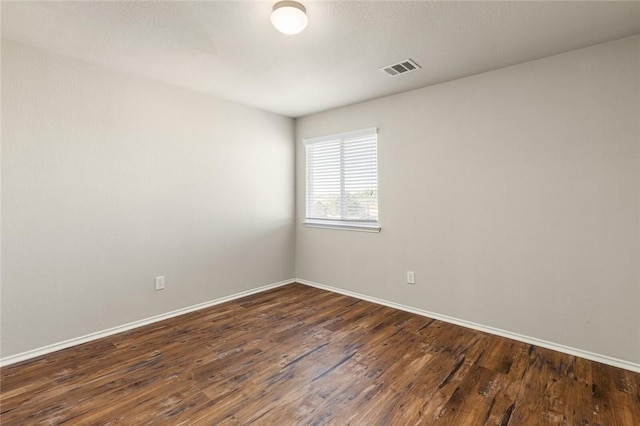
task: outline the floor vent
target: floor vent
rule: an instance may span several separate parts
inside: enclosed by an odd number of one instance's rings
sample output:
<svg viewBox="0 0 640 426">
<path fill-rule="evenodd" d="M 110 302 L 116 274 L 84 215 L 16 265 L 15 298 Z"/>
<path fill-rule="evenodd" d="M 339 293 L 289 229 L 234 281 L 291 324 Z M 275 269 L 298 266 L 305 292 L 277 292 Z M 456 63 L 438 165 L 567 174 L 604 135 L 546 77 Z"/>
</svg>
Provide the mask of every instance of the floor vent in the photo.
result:
<svg viewBox="0 0 640 426">
<path fill-rule="evenodd" d="M 417 63 L 410 59 L 406 59 L 397 63 L 385 66 L 378 69 L 390 76 L 395 76 L 417 70 L 421 68 Z"/>
</svg>

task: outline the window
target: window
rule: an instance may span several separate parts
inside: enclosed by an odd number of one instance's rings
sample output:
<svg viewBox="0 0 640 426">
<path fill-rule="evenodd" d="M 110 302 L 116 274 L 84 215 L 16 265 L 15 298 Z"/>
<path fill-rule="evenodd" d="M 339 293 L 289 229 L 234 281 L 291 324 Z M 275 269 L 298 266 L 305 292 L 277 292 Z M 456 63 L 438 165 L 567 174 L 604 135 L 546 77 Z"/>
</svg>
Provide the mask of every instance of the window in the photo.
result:
<svg viewBox="0 0 640 426">
<path fill-rule="evenodd" d="M 377 128 L 372 128 L 340 134 L 303 140 L 306 147 L 306 219 L 304 223 L 309 226 L 358 230 L 377 232 L 381 229 L 378 222 L 377 131 Z"/>
</svg>

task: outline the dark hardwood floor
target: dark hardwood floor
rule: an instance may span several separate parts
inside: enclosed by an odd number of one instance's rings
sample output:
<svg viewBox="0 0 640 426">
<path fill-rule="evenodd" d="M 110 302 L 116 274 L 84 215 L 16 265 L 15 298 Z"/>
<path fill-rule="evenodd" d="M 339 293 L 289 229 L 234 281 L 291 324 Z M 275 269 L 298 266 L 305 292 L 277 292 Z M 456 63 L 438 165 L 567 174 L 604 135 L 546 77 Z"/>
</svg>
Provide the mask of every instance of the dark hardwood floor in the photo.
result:
<svg viewBox="0 0 640 426">
<path fill-rule="evenodd" d="M 242 424 L 281 425 L 405 425 L 424 424 L 469 425 L 640 425 L 640 374 L 635 373 L 298 284 L 293 284 L 71 348 L 1 369 L 1 425 L 64 424 L 136 425 L 141 424 L 237 425 Z"/>
</svg>

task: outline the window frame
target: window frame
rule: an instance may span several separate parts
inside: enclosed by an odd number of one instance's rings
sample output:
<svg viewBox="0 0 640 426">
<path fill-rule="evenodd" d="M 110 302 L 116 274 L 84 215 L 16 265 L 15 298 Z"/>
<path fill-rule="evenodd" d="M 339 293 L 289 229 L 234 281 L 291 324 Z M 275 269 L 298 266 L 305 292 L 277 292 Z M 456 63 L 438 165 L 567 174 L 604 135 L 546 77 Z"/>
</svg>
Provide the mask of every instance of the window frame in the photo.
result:
<svg viewBox="0 0 640 426">
<path fill-rule="evenodd" d="M 378 157 L 378 129 L 375 127 L 364 129 L 317 137 L 309 138 L 305 138 L 302 142 L 305 148 L 305 211 L 303 224 L 308 227 L 369 232 L 380 232 L 381 228 L 379 212 L 379 203 L 380 199 L 379 188 Z M 340 153 L 340 170 L 344 171 L 344 153 L 345 141 L 351 140 L 364 136 L 375 136 L 375 163 L 376 195 L 377 219 L 373 220 L 347 219 L 333 219 L 315 218 L 309 217 L 309 155 L 308 146 L 315 144 L 339 141 Z M 340 176 L 341 195 L 339 196 L 342 204 L 345 198 L 344 188 L 345 182 L 344 172 Z M 344 211 L 341 212 L 344 218 Z"/>
</svg>

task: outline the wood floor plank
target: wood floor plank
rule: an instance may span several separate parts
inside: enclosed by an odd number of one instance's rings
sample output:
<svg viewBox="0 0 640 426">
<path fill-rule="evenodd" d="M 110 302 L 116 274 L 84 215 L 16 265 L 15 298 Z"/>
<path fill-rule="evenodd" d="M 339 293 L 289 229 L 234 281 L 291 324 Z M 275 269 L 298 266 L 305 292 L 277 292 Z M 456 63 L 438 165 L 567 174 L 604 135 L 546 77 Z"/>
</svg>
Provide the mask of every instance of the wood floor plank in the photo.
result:
<svg viewBox="0 0 640 426">
<path fill-rule="evenodd" d="M 601 364 L 299 284 L 292 284 L 2 368 L 0 375 L 0 422 L 4 425 L 110 425 L 114 424 L 157 425 L 435 425 L 640 425 L 640 374 Z"/>
</svg>

